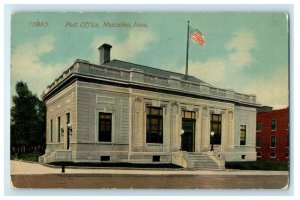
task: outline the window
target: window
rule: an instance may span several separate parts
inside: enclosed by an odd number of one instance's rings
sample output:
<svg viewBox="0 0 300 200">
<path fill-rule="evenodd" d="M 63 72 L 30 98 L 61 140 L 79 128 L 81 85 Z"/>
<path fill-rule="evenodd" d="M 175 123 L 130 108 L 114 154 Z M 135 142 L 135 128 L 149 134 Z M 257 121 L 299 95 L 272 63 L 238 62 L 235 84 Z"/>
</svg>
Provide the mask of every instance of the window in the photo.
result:
<svg viewBox="0 0 300 200">
<path fill-rule="evenodd" d="M 66 113 L 66 124 L 69 124 L 70 122 L 70 113 Z"/>
<path fill-rule="evenodd" d="M 259 121 L 258 120 L 256 130 L 259 131 L 261 131 L 262 127 L 262 123 L 263 122 Z"/>
<path fill-rule="evenodd" d="M 289 152 L 286 152 L 285 157 L 288 158 L 289 156 Z"/>
<path fill-rule="evenodd" d="M 147 109 L 146 131 L 146 142 L 149 143 L 163 143 L 163 110 L 162 108 L 152 107 L 148 106 Z"/>
<path fill-rule="evenodd" d="M 256 147 L 261 147 L 261 137 L 258 136 L 256 139 Z"/>
<path fill-rule="evenodd" d="M 211 132 L 214 132 L 214 136 L 212 138 L 211 136 L 211 140 L 210 143 L 217 144 L 221 144 L 221 128 L 222 116 L 218 114 L 211 114 Z"/>
<path fill-rule="evenodd" d="M 183 109 L 182 114 L 182 118 L 187 119 L 195 119 L 195 112 L 191 111 L 184 111 Z"/>
<path fill-rule="evenodd" d="M 67 145 L 66 147 L 69 151 L 70 147 L 70 138 L 72 131 L 72 126 L 68 126 L 72 124 L 71 123 L 70 113 L 68 113 L 70 112 L 66 113 L 66 118 L 67 132 L 66 131 L 67 135 Z"/>
<path fill-rule="evenodd" d="M 50 141 L 52 144 L 53 140 L 53 121 L 51 118 L 50 123 Z"/>
<path fill-rule="evenodd" d="M 245 145 L 246 143 L 246 125 L 240 125 L 240 145 Z"/>
<path fill-rule="evenodd" d="M 271 130 L 276 130 L 276 120 L 271 120 Z"/>
<path fill-rule="evenodd" d="M 57 142 L 60 142 L 61 132 L 60 133 L 61 129 L 61 119 L 59 116 L 57 119 Z"/>
<path fill-rule="evenodd" d="M 101 142 L 111 142 L 112 128 L 112 113 L 103 113 L 99 112 L 99 116 L 98 133 L 98 141 Z"/>
<path fill-rule="evenodd" d="M 271 142 L 270 147 L 276 147 L 276 136 L 271 136 Z"/>
<path fill-rule="evenodd" d="M 276 153 L 275 152 L 271 152 L 270 154 L 270 158 L 276 158 Z"/>
<path fill-rule="evenodd" d="M 261 158 L 261 152 L 257 152 L 257 157 L 260 158 Z"/>
</svg>

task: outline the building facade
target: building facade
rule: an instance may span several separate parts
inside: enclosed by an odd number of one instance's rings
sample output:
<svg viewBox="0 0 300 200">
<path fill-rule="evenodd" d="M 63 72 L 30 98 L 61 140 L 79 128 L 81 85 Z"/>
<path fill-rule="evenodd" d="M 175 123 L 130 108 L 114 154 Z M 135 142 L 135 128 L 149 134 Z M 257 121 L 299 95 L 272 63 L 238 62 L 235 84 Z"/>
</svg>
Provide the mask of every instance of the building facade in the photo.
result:
<svg viewBox="0 0 300 200">
<path fill-rule="evenodd" d="M 276 110 L 272 110 L 271 108 L 269 109 L 258 110 L 257 117 L 256 143 L 257 156 L 257 160 L 261 160 L 270 161 L 274 160 L 287 161 L 289 158 L 289 110 L 288 108 Z"/>
<path fill-rule="evenodd" d="M 40 162 L 68 161 L 79 162 L 117 162 L 140 163 L 171 163 L 190 168 L 224 168 L 224 161 L 243 161 L 256 160 L 255 138 L 256 118 L 256 96 L 238 93 L 234 91 L 217 88 L 195 77 L 126 62 L 118 60 L 110 60 L 110 45 L 104 44 L 99 47 L 100 55 L 100 64 L 93 64 L 83 60 L 78 60 L 48 87 L 43 97 L 47 107 L 47 146 L 45 155 L 40 157 Z"/>
</svg>

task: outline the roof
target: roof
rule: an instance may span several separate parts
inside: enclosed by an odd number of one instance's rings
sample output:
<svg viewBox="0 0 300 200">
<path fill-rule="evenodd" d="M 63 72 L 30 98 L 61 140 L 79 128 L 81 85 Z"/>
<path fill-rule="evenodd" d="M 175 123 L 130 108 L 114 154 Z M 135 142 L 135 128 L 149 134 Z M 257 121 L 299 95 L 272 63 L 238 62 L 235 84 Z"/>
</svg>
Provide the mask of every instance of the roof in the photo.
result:
<svg viewBox="0 0 300 200">
<path fill-rule="evenodd" d="M 114 59 L 113 61 L 107 62 L 102 65 L 107 66 L 108 66 L 121 69 L 130 70 L 133 68 L 141 70 L 145 71 L 144 72 L 144 73 L 153 75 L 160 76 L 167 78 L 174 76 L 179 78 L 183 80 L 186 80 L 184 74 L 174 72 L 160 69 L 142 65 L 132 63 Z M 187 80 L 191 82 L 204 84 L 211 85 L 193 76 L 188 75 L 188 76 Z"/>
<path fill-rule="evenodd" d="M 192 76 L 188 76 L 187 80 L 185 79 L 185 75 L 178 73 L 145 66 L 117 60 L 113 60 L 100 65 L 98 64 L 93 64 L 85 60 L 77 59 L 72 66 L 65 70 L 61 76 L 56 79 L 52 84 L 48 86 L 46 91 L 42 96 L 43 100 L 47 99 L 61 91 L 66 87 L 77 81 L 114 85 L 120 87 L 127 87 L 152 91 L 157 92 L 191 97 L 196 98 L 211 99 L 219 101 L 234 103 L 238 105 L 245 105 L 253 107 L 256 107 L 260 105 L 256 102 L 256 96 L 252 94 L 249 95 L 236 92 L 232 90 L 218 88 Z"/>
<path fill-rule="evenodd" d="M 257 113 L 260 114 L 264 115 L 265 114 L 271 114 L 272 116 L 272 112 L 273 113 L 287 112 L 288 113 L 289 111 L 289 107 L 282 108 L 278 109 L 273 109 L 272 107 L 266 106 L 261 106 L 263 107 L 258 107 L 257 109 Z M 265 109 L 266 108 L 268 109 Z"/>
</svg>

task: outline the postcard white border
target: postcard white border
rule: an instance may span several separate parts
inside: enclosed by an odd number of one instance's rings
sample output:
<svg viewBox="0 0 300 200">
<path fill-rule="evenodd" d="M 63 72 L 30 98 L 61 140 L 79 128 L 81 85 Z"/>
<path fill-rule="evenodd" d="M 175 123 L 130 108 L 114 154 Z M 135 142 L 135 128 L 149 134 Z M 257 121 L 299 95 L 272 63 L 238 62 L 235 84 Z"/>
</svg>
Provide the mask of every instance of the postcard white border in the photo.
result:
<svg viewBox="0 0 300 200">
<path fill-rule="evenodd" d="M 4 152 L 4 163 L 4 193 L 5 196 L 35 196 L 46 195 L 50 196 L 55 195 L 63 196 L 67 195 L 84 196 L 93 196 L 97 195 L 108 196 L 147 196 L 152 195 L 167 196 L 171 195 L 182 196 L 244 196 L 244 195 L 271 196 L 293 195 L 296 186 L 295 181 L 296 174 L 294 170 L 297 169 L 295 163 L 297 161 L 294 154 L 295 150 L 291 152 L 291 157 L 296 159 L 291 161 L 290 178 L 291 180 L 289 190 L 274 190 L 270 191 L 266 190 L 205 190 L 144 190 L 61 190 L 54 189 L 40 190 L 11 190 L 10 185 L 9 146 L 9 132 L 10 108 L 9 104 L 10 100 L 10 68 L 10 14 L 16 11 L 104 11 L 188 11 L 206 11 L 218 12 L 223 11 L 236 11 L 241 12 L 256 11 L 285 11 L 289 12 L 290 18 L 290 67 L 290 88 L 291 94 L 290 98 L 291 122 L 291 135 L 294 139 L 293 141 L 298 141 L 299 135 L 294 135 L 300 128 L 296 128 L 294 123 L 295 119 L 299 119 L 298 114 L 299 109 L 294 103 L 300 101 L 294 90 L 294 86 L 299 85 L 295 74 L 299 74 L 298 69 L 294 68 L 294 51 L 294 7 L 292 4 L 288 5 L 253 5 L 255 4 L 247 5 L 211 5 L 204 4 L 200 5 L 101 5 L 97 6 L 93 5 L 4 5 L 4 37 L 4 51 L 2 55 L 4 55 L 4 69 L 2 74 L 4 82 L 4 90 L 0 92 L 4 98 L 3 103 L 1 99 L 1 105 L 0 109 L 5 111 L 1 118 L 1 123 L 3 123 L 4 130 L 1 139 L 1 152 Z M 291 150 L 295 147 L 293 142 L 291 142 Z"/>
</svg>

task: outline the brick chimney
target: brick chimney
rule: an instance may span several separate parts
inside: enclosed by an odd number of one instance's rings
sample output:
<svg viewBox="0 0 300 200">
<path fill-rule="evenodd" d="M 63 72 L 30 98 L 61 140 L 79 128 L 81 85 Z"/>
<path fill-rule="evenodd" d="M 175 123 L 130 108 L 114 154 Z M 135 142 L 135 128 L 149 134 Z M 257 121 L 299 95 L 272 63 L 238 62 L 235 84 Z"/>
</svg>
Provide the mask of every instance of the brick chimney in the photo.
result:
<svg viewBox="0 0 300 200">
<path fill-rule="evenodd" d="M 105 43 L 101 45 L 98 49 L 100 53 L 100 65 L 110 61 L 110 50 L 112 47 L 111 45 L 107 44 L 105 44 Z"/>
</svg>

